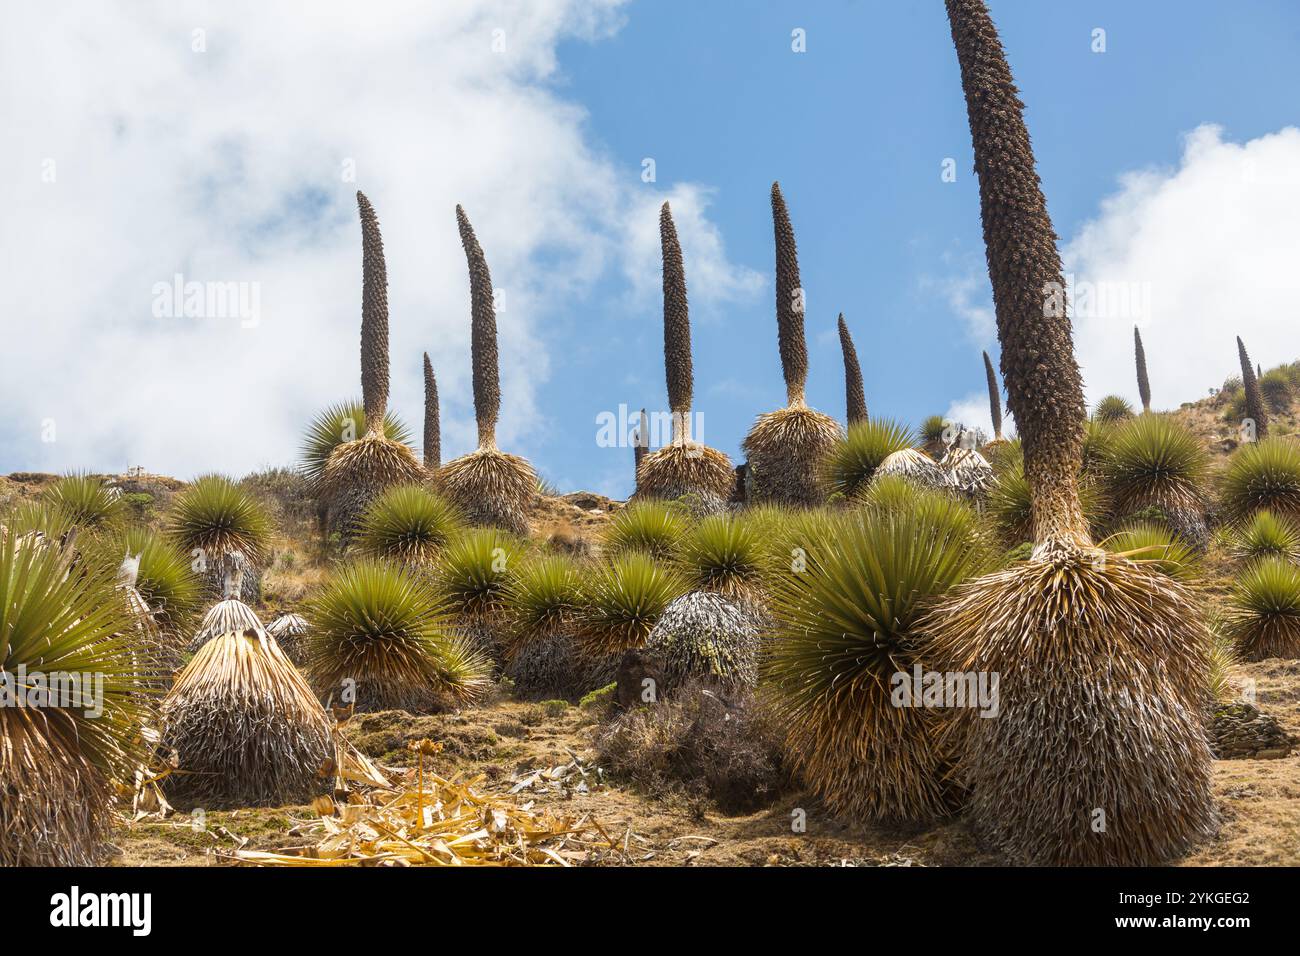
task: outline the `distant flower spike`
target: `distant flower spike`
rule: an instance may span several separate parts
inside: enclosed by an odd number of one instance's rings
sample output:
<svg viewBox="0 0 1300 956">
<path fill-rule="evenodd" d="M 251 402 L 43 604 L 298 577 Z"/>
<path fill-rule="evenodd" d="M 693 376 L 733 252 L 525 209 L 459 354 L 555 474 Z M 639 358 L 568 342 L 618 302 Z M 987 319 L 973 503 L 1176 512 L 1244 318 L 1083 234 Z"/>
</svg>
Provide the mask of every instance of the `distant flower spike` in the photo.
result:
<svg viewBox="0 0 1300 956">
<path fill-rule="evenodd" d="M 854 344 L 843 315 L 841 312 L 838 318 L 838 327 L 845 368 L 846 408 L 846 419 L 849 426 L 867 421 L 867 411 L 862 373 Z"/>
<path fill-rule="evenodd" d="M 1002 413 L 999 387 L 995 372 L 989 354 L 985 350 L 982 354 L 985 367 L 990 407 L 991 419 L 994 431 L 994 441 L 1003 441 L 1002 430 Z"/>
<path fill-rule="evenodd" d="M 1237 336 L 1237 342 L 1246 402 L 1246 412 L 1248 417 L 1254 421 L 1256 440 L 1263 440 L 1267 435 L 1268 417 L 1258 383 L 1257 375 L 1241 338 Z"/>
<path fill-rule="evenodd" d="M 669 403 L 673 418 L 673 438 L 675 442 L 689 440 L 690 411 L 693 393 L 692 351 L 686 283 L 682 255 L 669 203 L 665 202 L 661 207 L 660 224 L 662 260 L 663 312 L 665 363 Z"/>
<path fill-rule="evenodd" d="M 1151 397 L 1145 353 L 1139 329 L 1135 326 L 1134 330 L 1136 367 L 1137 373 L 1139 393 L 1144 412 L 1150 412 Z"/>
<path fill-rule="evenodd" d="M 441 462 L 440 443 L 439 399 L 436 380 L 428 353 L 424 352 L 423 358 L 425 401 L 424 442 L 424 466 L 431 471 L 438 468 Z"/>
</svg>

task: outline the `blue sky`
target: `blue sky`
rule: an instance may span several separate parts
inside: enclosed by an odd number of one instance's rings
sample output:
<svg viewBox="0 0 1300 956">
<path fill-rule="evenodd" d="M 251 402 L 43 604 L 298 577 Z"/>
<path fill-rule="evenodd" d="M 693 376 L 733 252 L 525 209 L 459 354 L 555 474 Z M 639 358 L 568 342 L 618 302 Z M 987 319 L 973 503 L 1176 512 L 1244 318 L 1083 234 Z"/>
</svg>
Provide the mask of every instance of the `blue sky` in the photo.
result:
<svg viewBox="0 0 1300 956">
<path fill-rule="evenodd" d="M 0 119 L 16 139 L 0 160 L 15 203 L 0 232 L 11 274 L 0 292 L 11 413 L 0 421 L 0 471 L 147 468 L 180 476 L 291 464 L 303 425 L 325 403 L 355 394 L 360 281 L 354 189 L 363 188 L 377 207 L 389 252 L 394 407 L 419 431 L 421 350 L 430 350 L 443 390 L 445 456 L 472 448 L 467 285 L 451 208 L 464 201 L 502 291 L 502 447 L 525 454 L 562 490 L 631 491 L 632 450 L 597 446 L 599 413 L 664 404 L 656 208 L 671 197 L 684 242 L 693 321 L 696 404 L 707 441 L 735 458 L 754 416 L 784 403 L 774 321 L 769 184 L 780 179 L 795 225 L 808 304 L 809 402 L 842 418 L 843 374 L 834 318 L 842 310 L 859 346 L 870 412 L 916 423 L 927 415 L 984 416 L 982 347 L 996 353 L 964 102 L 942 2 L 723 3 L 718 0 L 469 0 L 453 5 L 403 4 L 303 18 L 294 8 L 235 3 L 143 4 L 118 17 L 109 4 L 17 5 L 18 24 L 0 42 L 0 77 L 31 92 L 0 102 Z M 1297 358 L 1282 318 L 1300 293 L 1298 272 L 1300 8 L 1288 3 L 991 1 L 1017 79 L 1068 271 L 1101 284 L 1138 283 L 1152 294 L 1150 309 L 1075 319 L 1088 396 L 1132 391 L 1131 325 L 1143 325 L 1158 408 L 1197 398 L 1234 369 L 1233 335 L 1243 334 L 1265 366 Z M 179 272 L 199 280 L 251 282 L 260 292 L 259 323 L 151 315 L 151 288 Z M 806 53 L 791 51 L 793 29 L 806 31 Z M 655 160 L 656 182 L 642 182 L 643 159 Z M 1105 53 L 1092 52 L 1094 28 L 1105 29 Z M 956 182 L 940 179 L 946 158 L 956 160 Z"/>
<path fill-rule="evenodd" d="M 760 3 L 741 19 L 730 3 L 634 3 L 618 36 L 596 45 L 572 44 L 562 50 L 565 80 L 591 115 L 590 125 L 631 178 L 645 155 L 655 157 L 660 186 L 676 177 L 713 186 L 710 216 L 718 223 L 731 256 L 763 274 L 770 284 L 752 301 L 694 315 L 696 392 L 710 442 L 735 457 L 754 415 L 784 402 L 770 283 L 773 245 L 767 189 L 778 178 L 792 212 L 809 303 L 810 403 L 840 418 L 844 413 L 842 364 L 833 324 L 843 310 L 862 361 L 869 411 L 915 423 L 929 413 L 944 413 L 955 396 L 983 388 L 982 345 L 997 359 L 996 342 L 976 340 L 936 284 L 968 268 L 981 276 L 980 298 L 989 299 L 964 100 L 942 3 Z M 1227 17 L 1220 3 L 1171 4 L 1104 2 L 1044 3 L 1004 0 L 990 4 L 1022 92 L 1051 213 L 1060 236 L 1071 237 L 1128 170 L 1176 163 L 1183 134 L 1205 122 L 1220 123 L 1232 138 L 1251 138 L 1297 120 L 1293 92 L 1300 81 L 1300 8 L 1284 3 L 1245 3 Z M 648 311 L 617 316 L 627 359 L 611 364 L 608 347 L 585 350 L 541 393 L 547 407 L 564 408 L 574 394 L 616 394 L 630 402 L 664 403 L 658 315 Z M 945 157 L 957 158 L 957 182 L 942 183 L 939 166 Z M 791 53 L 790 29 L 807 30 L 807 53 Z M 1106 53 L 1091 52 L 1093 28 L 1106 29 Z"/>
</svg>

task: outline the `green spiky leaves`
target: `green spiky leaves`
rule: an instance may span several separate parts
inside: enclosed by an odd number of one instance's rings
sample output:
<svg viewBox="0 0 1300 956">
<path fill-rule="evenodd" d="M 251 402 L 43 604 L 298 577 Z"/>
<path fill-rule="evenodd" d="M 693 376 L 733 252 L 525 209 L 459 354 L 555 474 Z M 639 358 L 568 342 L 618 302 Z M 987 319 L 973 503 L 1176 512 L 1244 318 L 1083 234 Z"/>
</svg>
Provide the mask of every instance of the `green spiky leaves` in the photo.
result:
<svg viewBox="0 0 1300 956">
<path fill-rule="evenodd" d="M 301 471 L 312 484 L 319 483 L 332 453 L 341 444 L 356 440 L 368 432 L 362 402 L 350 401 L 331 405 L 318 414 L 309 426 L 301 447 Z M 384 434 L 395 442 L 409 445 L 412 437 L 410 430 L 395 413 L 386 410 L 384 422 Z"/>
<path fill-rule="evenodd" d="M 147 758 L 138 728 L 148 722 L 146 682 L 155 678 L 154 664 L 137 642 L 136 619 L 114 588 L 114 570 L 92 566 L 70 575 L 63 555 L 57 547 L 5 547 L 0 551 L 0 670 L 6 677 L 7 693 L 24 695 L 28 706 L 0 706 L 0 819 L 0 865 L 87 865 L 101 861 L 102 842 L 112 821 L 114 785 L 129 783 L 136 768 Z M 44 674 L 55 696 L 32 706 L 31 679 L 19 685 L 18 674 Z M 67 675 L 68 681 L 51 682 L 57 675 Z"/>
<path fill-rule="evenodd" d="M 449 635 L 448 603 L 413 574 L 387 562 L 364 559 L 343 568 L 307 606 L 305 615 L 312 626 L 303 643 L 308 670 L 316 686 L 336 702 L 354 703 L 360 711 L 391 708 L 424 709 L 472 701 L 486 688 L 490 664 L 459 639 Z M 353 701 L 346 700 L 349 689 L 356 693 Z"/>
<path fill-rule="evenodd" d="M 897 706 L 892 697 L 896 673 L 911 676 L 914 664 L 924 660 L 924 647 L 916 627 L 927 604 L 964 579 L 989 568 L 989 557 L 975 533 L 976 518 L 966 505 L 936 497 L 923 508 L 912 511 L 864 511 L 805 525 L 803 540 L 794 538 L 806 560 L 773 580 L 770 604 L 778 625 L 768 643 L 761 673 L 794 763 L 834 812 L 871 819 L 923 819 L 941 815 L 951 806 L 943 777 L 947 762 L 924 710 Z"/>
<path fill-rule="evenodd" d="M 688 529 L 689 517 L 683 508 L 672 502 L 646 500 L 633 503 L 617 512 L 603 533 L 602 541 L 606 551 L 612 554 L 634 551 L 642 552 L 654 558 L 666 558 L 675 553 Z"/>
<path fill-rule="evenodd" d="M 1300 658 L 1300 568 L 1283 558 L 1272 556 L 1254 561 L 1241 573 L 1229 597 L 1224 631 L 1237 645 L 1244 659 L 1255 661 L 1273 657 L 1292 659 Z"/>
<path fill-rule="evenodd" d="M 877 418 L 850 427 L 846 436 L 835 443 L 824 464 L 827 485 L 833 491 L 851 497 L 862 492 L 871 480 L 879 466 L 893 453 L 914 447 L 915 438 L 910 428 L 893 420 Z"/>
<path fill-rule="evenodd" d="M 208 475 L 199 478 L 179 495 L 173 504 L 168 521 L 168 532 L 173 541 L 188 554 L 200 550 L 208 563 L 214 563 L 236 552 L 241 553 L 251 565 L 257 565 L 265 558 L 270 540 L 271 522 L 261 503 L 248 491 L 224 476 Z"/>
<path fill-rule="evenodd" d="M 463 527 L 463 519 L 458 510 L 440 496 L 420 485 L 402 485 L 389 489 L 372 502 L 360 520 L 355 543 L 362 553 L 412 566 L 427 565 Z"/>
</svg>

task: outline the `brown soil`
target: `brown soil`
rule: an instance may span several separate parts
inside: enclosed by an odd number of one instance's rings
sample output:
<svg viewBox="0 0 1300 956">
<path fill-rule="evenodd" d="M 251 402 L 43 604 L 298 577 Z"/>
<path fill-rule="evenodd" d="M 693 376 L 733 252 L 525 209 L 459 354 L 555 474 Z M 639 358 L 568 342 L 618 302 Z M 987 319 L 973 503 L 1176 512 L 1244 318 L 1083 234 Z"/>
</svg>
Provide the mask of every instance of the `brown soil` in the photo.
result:
<svg viewBox="0 0 1300 956">
<path fill-rule="evenodd" d="M 727 817 L 697 798 L 652 797 L 608 778 L 590 790 L 527 788 L 515 798 L 592 814 L 620 847 L 626 865 L 890 865 L 981 866 L 1006 862 L 983 848 L 961 818 L 939 826 L 895 827 L 858 825 L 828 817 L 810 795 L 792 791 L 759 813 Z M 418 717 L 395 711 L 356 716 L 344 728 L 360 750 L 388 766 L 409 766 L 408 741 L 427 737 L 445 745 L 431 767 L 442 776 L 483 777 L 482 790 L 502 796 L 534 771 L 566 764 L 577 756 L 593 781 L 599 776 L 591 743 L 599 720 L 578 707 L 502 701 L 462 713 Z M 1176 863 L 1183 865 L 1300 865 L 1300 753 L 1282 759 L 1215 761 L 1215 786 L 1223 824 L 1218 836 Z M 219 861 L 218 854 L 242 847 L 268 850 L 304 844 L 293 828 L 313 815 L 306 806 L 208 813 L 206 828 L 196 828 L 187 814 L 120 827 L 113 839 L 116 865 L 208 865 Z M 1236 681 L 1254 680 L 1258 704 L 1294 736 L 1300 736 L 1300 661 L 1272 660 L 1234 668 Z M 806 833 L 793 833 L 792 822 L 798 809 L 806 812 Z"/>
</svg>

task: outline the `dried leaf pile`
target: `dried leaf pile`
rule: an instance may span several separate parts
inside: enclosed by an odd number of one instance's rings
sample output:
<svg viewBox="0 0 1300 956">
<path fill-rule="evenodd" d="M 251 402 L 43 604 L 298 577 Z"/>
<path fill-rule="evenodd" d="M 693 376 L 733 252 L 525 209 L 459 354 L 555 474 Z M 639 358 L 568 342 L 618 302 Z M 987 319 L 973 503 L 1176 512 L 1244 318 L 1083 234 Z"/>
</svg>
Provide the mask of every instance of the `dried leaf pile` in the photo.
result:
<svg viewBox="0 0 1300 956">
<path fill-rule="evenodd" d="M 327 867 L 356 866 L 569 866 L 599 861 L 608 855 L 622 857 L 618 846 L 591 816 L 576 817 L 536 808 L 532 801 L 522 804 L 484 794 L 475 789 L 484 779 L 481 775 L 470 780 L 446 779 L 425 769 L 421 771 L 422 787 L 410 774 L 398 785 L 350 793 L 344 802 L 322 796 L 312 806 L 321 815 L 291 832 L 316 838 L 311 845 L 274 852 L 240 850 L 226 856 L 237 865 Z"/>
</svg>

